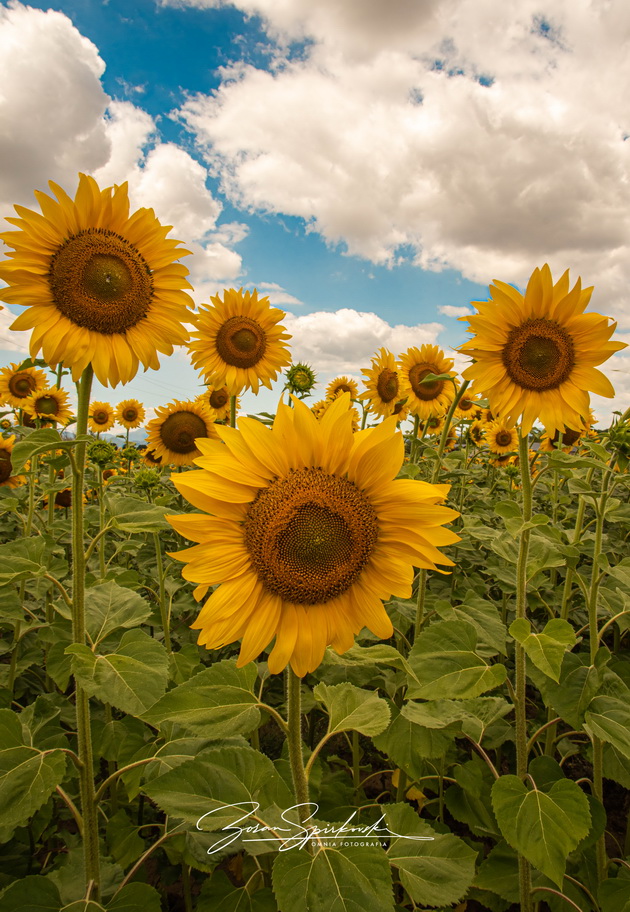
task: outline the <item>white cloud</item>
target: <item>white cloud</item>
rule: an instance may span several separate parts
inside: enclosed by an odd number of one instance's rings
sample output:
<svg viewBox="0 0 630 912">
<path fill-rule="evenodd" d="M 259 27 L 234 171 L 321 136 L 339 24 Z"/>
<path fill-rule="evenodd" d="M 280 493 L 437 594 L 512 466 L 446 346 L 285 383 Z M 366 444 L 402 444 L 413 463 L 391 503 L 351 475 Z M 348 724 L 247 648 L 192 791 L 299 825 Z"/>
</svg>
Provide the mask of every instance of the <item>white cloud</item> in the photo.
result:
<svg viewBox="0 0 630 912">
<path fill-rule="evenodd" d="M 29 338 L 29 334 L 13 332 L 9 328 L 17 315 L 5 307 L 0 312 L 0 350 L 15 352 L 22 354 L 27 355 L 29 350 L 28 346 Z"/>
<path fill-rule="evenodd" d="M 259 293 L 259 297 L 266 296 L 273 306 L 282 308 L 289 307 L 303 306 L 304 302 L 288 292 L 281 286 L 276 283 L 262 282 L 258 282 L 253 286 L 250 282 L 248 287 L 254 288 L 255 286 Z"/>
<path fill-rule="evenodd" d="M 437 312 L 449 317 L 456 318 L 469 315 L 473 312 L 467 307 L 462 307 L 448 304 L 446 305 L 438 305 Z"/>
</svg>

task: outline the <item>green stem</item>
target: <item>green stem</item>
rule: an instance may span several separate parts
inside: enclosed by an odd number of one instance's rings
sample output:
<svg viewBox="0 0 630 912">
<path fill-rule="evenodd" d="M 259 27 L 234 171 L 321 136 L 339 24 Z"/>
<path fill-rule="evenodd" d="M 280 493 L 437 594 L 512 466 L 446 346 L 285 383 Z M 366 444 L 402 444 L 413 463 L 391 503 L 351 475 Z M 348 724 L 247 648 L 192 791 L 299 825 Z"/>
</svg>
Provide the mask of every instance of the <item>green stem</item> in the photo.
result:
<svg viewBox="0 0 630 912">
<path fill-rule="evenodd" d="M 170 632 L 170 621 L 169 612 L 166 605 L 165 578 L 162 554 L 159 536 L 157 533 L 153 533 L 153 538 L 156 557 L 157 570 L 159 585 L 159 601 L 160 613 L 164 636 L 164 645 L 170 654 L 172 650 Z"/>
<path fill-rule="evenodd" d="M 309 792 L 303 757 L 301 730 L 301 680 L 289 665 L 287 669 L 287 687 L 288 743 L 289 757 L 296 801 L 296 805 L 302 805 L 298 810 L 300 821 L 302 824 L 309 815 L 309 810 L 306 806 L 309 801 Z"/>
<path fill-rule="evenodd" d="M 232 395 L 234 396 L 230 396 L 230 426 L 235 429 L 236 426 L 236 399 L 237 399 L 236 395 Z"/>
<path fill-rule="evenodd" d="M 98 465 L 98 491 L 99 513 L 99 533 L 103 532 L 105 525 L 105 508 L 104 495 L 103 472 L 102 466 Z M 103 581 L 106 575 L 105 554 L 105 538 L 102 534 L 98 542 L 100 577 Z"/>
<path fill-rule="evenodd" d="M 445 421 L 437 451 L 437 457 L 432 476 L 431 481 L 434 485 L 437 482 L 441 467 L 441 462 L 444 452 L 449 430 L 454 413 L 465 391 L 469 385 L 469 381 L 464 381 L 461 386 L 456 392 L 453 400 L 446 416 Z"/>
</svg>

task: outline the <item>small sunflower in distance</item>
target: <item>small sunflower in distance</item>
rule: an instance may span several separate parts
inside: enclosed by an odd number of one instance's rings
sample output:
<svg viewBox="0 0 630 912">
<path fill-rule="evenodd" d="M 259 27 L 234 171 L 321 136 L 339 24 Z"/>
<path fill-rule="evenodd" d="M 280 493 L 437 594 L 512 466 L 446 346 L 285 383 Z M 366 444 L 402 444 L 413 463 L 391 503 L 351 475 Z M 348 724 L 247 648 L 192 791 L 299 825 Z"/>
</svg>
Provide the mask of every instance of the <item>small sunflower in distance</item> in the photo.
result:
<svg viewBox="0 0 630 912">
<path fill-rule="evenodd" d="M 189 270 L 175 261 L 190 252 L 178 247 L 179 241 L 166 238 L 169 228 L 161 225 L 151 209 L 139 209 L 130 216 L 127 184 L 101 190 L 93 178 L 80 173 L 78 189 L 74 200 L 51 180 L 50 186 L 57 199 L 35 190 L 42 214 L 16 205 L 17 218 L 6 219 L 19 229 L 2 233 L 0 237 L 12 249 L 0 266 L 0 276 L 10 287 L 0 290 L 0 300 L 28 308 L 11 325 L 12 330 L 33 330 L 30 339 L 31 358 L 41 350 L 48 365 L 63 364 L 70 368 L 75 382 L 90 363 L 102 385 L 126 383 L 136 375 L 140 362 L 146 368 L 159 368 L 157 353 L 172 354 L 173 346 L 187 342 L 188 333 L 183 324 L 190 320 L 189 309 L 193 302 L 183 289 L 191 287 L 185 278 Z"/>
<path fill-rule="evenodd" d="M 549 265 L 545 265 L 532 273 L 524 295 L 512 286 L 497 280 L 489 288 L 491 301 L 474 302 L 478 312 L 466 319 L 474 336 L 459 349 L 475 360 L 463 372 L 464 378 L 474 381 L 476 390 L 487 396 L 492 414 L 512 424 L 522 419 L 522 433 L 527 435 L 538 418 L 549 434 L 569 427 L 577 431 L 581 426 L 581 416 L 589 413 L 590 392 L 611 398 L 615 392 L 608 378 L 596 368 L 616 352 L 626 347 L 625 343 L 608 341 L 617 326 L 608 318 L 592 312 L 584 313 L 591 296 L 592 288 L 582 289 L 580 278 L 570 290 L 568 269 L 554 285 Z"/>
<path fill-rule="evenodd" d="M 151 451 L 156 459 L 160 459 L 163 465 L 169 464 L 177 466 L 192 465 L 194 460 L 202 454 L 197 445 L 200 438 L 217 438 L 213 416 L 201 403 L 189 401 L 175 401 L 165 406 L 156 408 L 156 417 L 146 424 L 147 438 L 147 451 Z"/>
<path fill-rule="evenodd" d="M 411 413 L 421 419 L 425 419 L 431 416 L 442 416 L 446 414 L 455 396 L 455 383 L 448 379 L 422 382 L 426 376 L 448 374 L 454 378 L 457 374 L 452 370 L 454 363 L 452 359 L 447 359 L 441 349 L 434 345 L 424 344 L 420 348 L 412 347 L 399 356 L 400 371 L 403 385 L 408 389 L 407 404 Z"/>
<path fill-rule="evenodd" d="M 143 405 L 138 401 L 134 399 L 130 399 L 120 402 L 116 408 L 116 421 L 128 430 L 134 429 L 138 427 L 144 422 L 146 415 Z"/>
<path fill-rule="evenodd" d="M 286 374 L 287 381 L 285 388 L 291 393 L 302 396 L 309 395 L 316 383 L 316 376 L 314 371 L 309 365 L 302 362 L 293 364 L 287 369 Z"/>
<path fill-rule="evenodd" d="M 45 422 L 55 422 L 65 425 L 74 418 L 69 406 L 68 393 L 56 387 L 51 387 L 38 393 L 34 393 L 24 401 L 23 408 L 24 412 L 32 418 Z"/>
<path fill-rule="evenodd" d="M 30 367 L 22 368 L 17 364 L 11 364 L 10 366 L 0 369 L 0 398 L 6 403 L 16 408 L 21 408 L 25 400 L 34 393 L 40 392 L 48 386 L 48 382 L 45 372 L 39 369 Z"/>
<path fill-rule="evenodd" d="M 471 419 L 475 420 L 479 418 L 481 411 L 477 403 L 477 396 L 466 391 L 460 399 L 454 412 L 454 419 Z"/>
<path fill-rule="evenodd" d="M 436 564 L 453 565 L 437 548 L 459 540 L 458 535 L 442 527 L 459 514 L 440 505 L 449 487 L 396 477 L 404 458 L 403 440 L 393 417 L 372 428 L 352 434 L 348 394 L 334 400 L 319 422 L 304 403 L 294 398 L 294 409 L 280 402 L 272 429 L 249 417 L 239 419 L 238 428 L 216 427 L 221 441 L 199 440 L 203 456 L 195 461 L 200 469 L 172 476 L 175 486 L 193 505 L 209 514 L 185 514 L 168 518 L 178 532 L 198 544 L 174 556 L 186 563 L 182 576 L 198 584 L 196 596 L 203 599 L 209 586 L 220 584 L 204 604 L 192 628 L 200 630 L 199 643 L 213 650 L 242 638 L 238 667 L 253 660 L 276 638 L 268 662 L 270 672 L 279 673 L 289 663 L 299 677 L 317 668 L 329 644 L 340 654 L 352 647 L 355 635 L 367 626 L 379 638 L 389 638 L 394 630 L 382 602 L 393 594 L 409 598 L 416 567 L 435 569 Z"/>
<path fill-rule="evenodd" d="M 357 382 L 345 376 L 339 376 L 341 377 L 334 378 L 328 385 L 326 389 L 326 398 L 335 398 L 340 393 L 349 392 L 352 399 L 357 399 L 359 394 Z"/>
<path fill-rule="evenodd" d="M 226 386 L 216 386 L 208 385 L 206 390 L 195 399 L 201 403 L 212 412 L 214 419 L 218 421 L 224 421 L 229 419 L 230 411 L 230 395 Z M 237 396 L 236 405 L 237 414 L 240 409 L 240 400 Z"/>
<path fill-rule="evenodd" d="M 115 422 L 115 415 L 114 410 L 110 404 L 105 402 L 95 401 L 90 403 L 88 421 L 88 428 L 94 433 L 105 432 L 111 429 Z"/>
<path fill-rule="evenodd" d="M 519 441 L 518 432 L 516 429 L 502 422 L 497 420 L 485 426 L 484 433 L 484 440 L 490 451 L 495 454 L 502 455 L 518 450 Z"/>
<path fill-rule="evenodd" d="M 257 291 L 246 291 L 225 289 L 223 301 L 219 295 L 211 297 L 211 304 L 202 306 L 193 318 L 196 329 L 189 344 L 189 349 L 194 367 L 203 373 L 208 384 L 226 386 L 230 395 L 235 395 L 244 389 L 251 389 L 257 394 L 260 384 L 270 388 L 279 371 L 290 363 L 290 354 L 284 342 L 290 338 L 279 321 L 285 316 L 283 311 L 271 307 L 267 297 L 258 298 Z"/>
<path fill-rule="evenodd" d="M 372 359 L 371 368 L 362 369 L 362 373 L 366 376 L 365 384 L 368 389 L 357 397 L 362 400 L 367 400 L 367 406 L 372 414 L 387 417 L 394 413 L 398 401 L 404 397 L 406 391 L 401 385 L 399 368 L 394 355 L 385 348 L 381 348 L 378 355 Z"/>
</svg>

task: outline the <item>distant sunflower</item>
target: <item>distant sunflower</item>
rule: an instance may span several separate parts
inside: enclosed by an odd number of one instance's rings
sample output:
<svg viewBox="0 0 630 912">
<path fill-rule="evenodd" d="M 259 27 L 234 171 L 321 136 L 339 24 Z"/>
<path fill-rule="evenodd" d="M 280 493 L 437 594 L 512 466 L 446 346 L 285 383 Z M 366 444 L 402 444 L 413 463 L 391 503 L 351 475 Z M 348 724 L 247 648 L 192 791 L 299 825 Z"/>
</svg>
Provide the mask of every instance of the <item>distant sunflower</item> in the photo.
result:
<svg viewBox="0 0 630 912">
<path fill-rule="evenodd" d="M 13 488 L 22 485 L 26 483 L 26 477 L 22 475 L 13 475 L 12 456 L 15 440 L 15 435 L 4 438 L 0 438 L 0 486 L 5 486 Z"/>
<path fill-rule="evenodd" d="M 349 392 L 352 399 L 358 399 L 358 386 L 356 382 L 346 376 L 340 376 L 331 380 L 326 389 L 326 398 L 334 398 L 339 392 Z"/>
<path fill-rule="evenodd" d="M 474 420 L 468 428 L 468 434 L 471 440 L 475 445 L 480 446 L 484 443 L 484 435 L 486 427 L 486 423 L 480 420 Z"/>
<path fill-rule="evenodd" d="M 430 415 L 429 417 L 419 423 L 419 431 L 427 436 L 436 436 L 441 435 L 444 427 L 445 421 L 443 416 Z"/>
<path fill-rule="evenodd" d="M 115 422 L 115 415 L 114 410 L 109 403 L 97 401 L 92 401 L 89 407 L 88 427 L 93 433 L 105 432 L 111 429 Z"/>
<path fill-rule="evenodd" d="M 484 439 L 491 453 L 501 455 L 518 450 L 519 442 L 518 430 L 500 421 L 495 421 L 485 426 L 484 432 Z"/>
<path fill-rule="evenodd" d="M 194 303 L 182 289 L 191 287 L 185 277 L 189 271 L 175 261 L 189 252 L 178 247 L 179 241 L 166 238 L 169 229 L 162 226 L 151 209 L 140 209 L 130 216 L 126 184 L 101 190 L 93 178 L 80 173 L 78 189 L 74 201 L 52 180 L 49 184 L 57 199 L 36 190 L 35 194 L 43 214 L 16 205 L 17 218 L 6 219 L 19 229 L 0 234 L 7 245 L 14 248 L 0 265 L 0 277 L 10 286 L 0 291 L 1 300 L 28 308 L 11 325 L 12 330 L 33 330 L 30 341 L 31 358 L 41 350 L 48 365 L 66 364 L 76 382 L 90 362 L 101 384 L 127 382 L 136 376 L 140 361 L 145 368 L 159 368 L 157 353 L 171 354 L 174 345 L 186 343 L 189 335 L 183 324 L 190 319 L 188 308 Z"/>
<path fill-rule="evenodd" d="M 393 595 L 410 598 L 415 567 L 435 569 L 435 564 L 453 564 L 436 548 L 459 540 L 456 534 L 441 527 L 459 514 L 440 505 L 448 488 L 408 479 L 395 479 L 404 457 L 402 436 L 396 431 L 394 418 L 353 435 L 347 394 L 334 401 L 319 422 L 304 403 L 294 398 L 294 409 L 281 402 L 272 429 L 251 418 L 240 418 L 239 429 L 217 426 L 221 442 L 199 440 L 203 456 L 196 460 L 199 470 L 173 475 L 173 482 L 183 496 L 210 515 L 191 514 L 168 517 L 175 529 L 198 544 L 174 556 L 187 564 L 182 575 L 198 584 L 196 595 L 202 598 L 210 585 L 221 584 L 206 601 L 192 628 L 200 630 L 199 643 L 212 650 L 242 638 L 238 667 L 255 659 L 276 638 L 268 662 L 270 672 L 278 673 L 289 663 L 299 677 L 317 668 L 328 644 L 340 654 L 352 647 L 355 635 L 367 626 L 379 638 L 390 638 L 394 629 L 381 601 Z"/>
<path fill-rule="evenodd" d="M 411 413 L 423 419 L 434 415 L 441 416 L 446 414 L 453 400 L 455 393 L 454 383 L 450 380 L 438 380 L 422 383 L 423 379 L 431 374 L 438 375 L 447 373 L 454 377 L 453 360 L 446 358 L 443 351 L 436 345 L 423 344 L 420 348 L 412 347 L 398 357 L 401 370 L 402 383 L 409 388 L 407 404 Z"/>
<path fill-rule="evenodd" d="M 201 403 L 189 401 L 175 401 L 165 406 L 156 408 L 156 417 L 146 424 L 147 438 L 147 448 L 163 463 L 177 466 L 192 465 L 194 460 L 202 454 L 197 445 L 200 438 L 218 438 L 211 413 Z"/>
<path fill-rule="evenodd" d="M 312 368 L 307 364 L 303 362 L 296 362 L 289 367 L 285 373 L 286 377 L 286 388 L 291 393 L 303 396 L 311 392 L 316 383 L 316 375 Z"/>
<path fill-rule="evenodd" d="M 371 368 L 362 369 L 362 373 L 366 376 L 365 384 L 368 389 L 358 397 L 367 401 L 367 406 L 372 414 L 384 417 L 392 415 L 399 400 L 405 396 L 406 390 L 401 383 L 400 372 L 394 355 L 385 348 L 381 348 L 378 355 L 372 359 Z"/>
<path fill-rule="evenodd" d="M 137 428 L 144 422 L 146 414 L 144 407 L 140 402 L 134 399 L 129 399 L 120 402 L 116 408 L 116 420 L 125 428 L 129 430 Z"/>
<path fill-rule="evenodd" d="M 338 392 L 332 397 L 321 400 L 314 404 L 311 408 L 312 412 L 319 421 L 331 406 L 334 401 L 345 394 L 342 392 Z M 351 405 L 349 410 L 352 418 L 352 429 L 354 433 L 359 430 L 360 418 L 359 412 L 355 407 Z"/>
<path fill-rule="evenodd" d="M 44 422 L 55 422 L 66 425 L 74 417 L 69 406 L 68 393 L 56 387 L 50 387 L 38 393 L 34 393 L 24 401 L 23 408 L 24 412 L 34 419 L 39 419 Z"/>
<path fill-rule="evenodd" d="M 283 311 L 271 307 L 267 297 L 258 298 L 257 291 L 246 291 L 225 289 L 223 301 L 218 295 L 210 297 L 212 304 L 202 306 L 194 318 L 195 327 L 189 347 L 193 365 L 203 373 L 208 383 L 227 387 L 229 394 L 234 395 L 249 387 L 257 394 L 260 384 L 270 388 L 279 371 L 290 363 L 290 354 L 284 342 L 290 338 L 279 321 L 285 316 Z"/>
<path fill-rule="evenodd" d="M 224 421 L 229 419 L 230 413 L 230 395 L 226 386 L 216 386 L 208 385 L 205 391 L 198 396 L 195 401 L 202 403 L 212 414 L 215 421 Z M 236 413 L 240 410 L 241 404 L 240 397 L 236 398 Z"/>
<path fill-rule="evenodd" d="M 396 417 L 398 426 L 409 417 L 409 408 L 406 403 L 406 399 L 398 401 L 395 405 L 393 413 Z"/>
<path fill-rule="evenodd" d="M 480 418 L 481 410 L 477 404 L 478 397 L 474 394 L 466 392 L 460 399 L 454 412 L 454 419 L 462 419 L 475 420 Z"/>
<path fill-rule="evenodd" d="M 21 408 L 25 400 L 34 393 L 40 392 L 47 387 L 48 381 L 45 372 L 36 368 L 22 368 L 17 364 L 11 364 L 10 366 L 0 369 L 0 398 L 6 403 L 16 408 Z"/>
<path fill-rule="evenodd" d="M 491 301 L 475 302 L 478 313 L 466 318 L 474 335 L 459 350 L 475 359 L 462 375 L 475 382 L 475 389 L 487 395 L 492 413 L 511 424 L 522 419 L 522 433 L 527 434 L 538 418 L 549 433 L 569 427 L 578 430 L 581 425 L 581 416 L 589 413 L 589 391 L 607 397 L 614 397 L 614 390 L 609 380 L 596 367 L 616 352 L 626 347 L 625 343 L 608 341 L 617 325 L 597 313 L 584 313 L 591 296 L 592 288 L 582 290 L 580 278 L 570 291 L 568 269 L 554 285 L 549 265 L 545 265 L 532 273 L 524 295 L 508 284 L 496 280 L 489 288 Z"/>
<path fill-rule="evenodd" d="M 147 448 L 143 451 L 142 457 L 144 464 L 152 468 L 162 466 L 162 459 L 155 454 L 154 450 Z"/>
</svg>

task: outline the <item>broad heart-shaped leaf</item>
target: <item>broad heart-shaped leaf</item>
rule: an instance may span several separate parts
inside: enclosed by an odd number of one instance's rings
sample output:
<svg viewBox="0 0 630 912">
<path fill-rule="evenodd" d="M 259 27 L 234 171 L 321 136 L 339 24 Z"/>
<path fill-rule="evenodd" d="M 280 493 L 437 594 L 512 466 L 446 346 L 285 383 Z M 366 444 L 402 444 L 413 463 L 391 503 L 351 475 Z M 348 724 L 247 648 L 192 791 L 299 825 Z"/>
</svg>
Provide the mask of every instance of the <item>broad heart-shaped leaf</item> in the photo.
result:
<svg viewBox="0 0 630 912">
<path fill-rule="evenodd" d="M 312 691 L 315 699 L 324 704 L 329 714 L 328 733 L 354 730 L 366 735 L 374 736 L 379 734 L 387 727 L 390 717 L 389 709 L 386 702 L 374 693 L 357 687 L 349 683 L 343 683 L 331 686 L 319 682 Z"/>
<path fill-rule="evenodd" d="M 444 620 L 453 620 L 462 619 L 472 624 L 477 631 L 480 642 L 491 648 L 483 654 L 506 653 L 506 628 L 499 614 L 497 606 L 493 602 L 480 598 L 473 590 L 468 590 L 461 605 L 454 607 L 448 601 L 437 600 L 434 606 L 437 613 Z"/>
<path fill-rule="evenodd" d="M 280 909 L 284 912 L 394 912 L 390 867 L 386 855 L 380 847 L 362 846 L 356 844 L 341 847 L 321 848 L 313 856 L 303 849 L 293 849 L 278 854 L 273 867 L 273 889 Z"/>
<path fill-rule="evenodd" d="M 559 683 L 560 673 L 564 655 L 567 649 L 572 648 L 575 644 L 575 633 L 571 625 L 565 620 L 558 618 L 551 619 L 546 624 L 541 633 L 531 633 L 531 623 L 526 618 L 519 618 L 512 623 L 509 629 L 510 635 L 522 645 L 527 655 L 540 670 L 555 681 Z"/>
<path fill-rule="evenodd" d="M 162 644 L 138 629 L 127 631 L 122 637 L 116 652 L 105 655 L 96 655 L 84 644 L 73 644 L 66 649 L 66 653 L 72 655 L 72 671 L 87 693 L 98 698 L 127 713 L 139 715 L 155 702 L 164 693 L 168 679 L 168 656 Z"/>
<path fill-rule="evenodd" d="M 94 646 L 118 628 L 132 628 L 138 626 L 146 620 L 152 613 L 152 606 L 139 595 L 130 589 L 124 588 L 111 580 L 101 584 L 87 589 L 85 594 L 87 631 Z"/>
<path fill-rule="evenodd" d="M 53 912 L 59 912 L 62 903 L 59 891 L 54 883 L 47 878 L 39 875 L 29 875 L 13 882 L 0 894 L 0 909 L 4 912 Z"/>
<path fill-rule="evenodd" d="M 507 842 L 561 888 L 563 881 L 567 856 L 589 832 L 591 821 L 589 806 L 586 796 L 575 782 L 567 779 L 555 782 L 547 792 L 534 789 L 529 791 L 518 777 L 513 775 L 505 775 L 497 779 L 492 788 L 492 804 L 501 831 Z"/>
<path fill-rule="evenodd" d="M 250 894 L 246 886 L 236 888 L 222 870 L 216 869 L 211 876 L 205 879 L 196 907 L 196 912 L 277 912 L 278 907 L 270 888 L 263 887 Z M 258 878 L 262 882 L 262 875 Z"/>
<path fill-rule="evenodd" d="M 410 679 L 407 696 L 411 698 L 439 699 L 448 698 L 472 698 L 503 683 L 506 677 L 506 668 L 501 664 L 489 665 L 475 651 L 477 644 L 477 633 L 473 625 L 463 620 L 434 622 L 417 637 L 408 659 L 415 677 Z"/>
<path fill-rule="evenodd" d="M 603 741 L 609 743 L 626 758 L 630 758 L 630 709 L 627 703 L 619 699 L 603 696 L 597 696 L 591 702 L 585 716 L 585 727 Z"/>
<path fill-rule="evenodd" d="M 371 666 L 388 665 L 403 671 L 413 677 L 413 672 L 407 661 L 398 650 L 385 644 L 378 644 L 368 647 L 362 647 L 356 644 L 340 656 L 328 647 L 325 657 L 326 663 L 332 665 L 355 666 Z"/>
<path fill-rule="evenodd" d="M 130 883 L 121 888 L 106 905 L 107 912 L 153 912 L 160 912 L 161 908 L 160 896 L 156 890 L 148 884 L 138 883 Z"/>
<path fill-rule="evenodd" d="M 141 717 L 151 725 L 158 727 L 166 722 L 174 721 L 187 731 L 199 737 L 215 739 L 249 733 L 257 727 L 260 721 L 260 712 L 256 707 L 258 700 L 252 691 L 258 674 L 253 663 L 238 670 L 235 660 L 223 660 L 193 676 L 190 680 L 168 692 Z"/>
<path fill-rule="evenodd" d="M 51 559 L 51 541 L 41 536 L 19 539 L 0 544 L 0 586 L 45 573 Z"/>
<path fill-rule="evenodd" d="M 444 755 L 461 727 L 460 723 L 449 724 L 441 727 L 427 727 L 416 723 L 393 706 L 392 711 L 392 721 L 382 733 L 373 739 L 374 745 L 389 757 L 392 763 L 404 770 L 411 779 L 419 779 L 425 772 L 422 758 L 437 758 Z"/>
<path fill-rule="evenodd" d="M 439 834 L 417 816 L 409 805 L 396 804 L 387 806 L 385 813 L 387 825 L 391 832 L 399 834 L 401 838 L 392 838 L 387 853 L 390 864 L 397 868 L 400 880 L 412 899 L 425 905 L 449 905 L 461 899 L 472 882 L 475 872 L 476 852 L 461 839 L 451 834 Z M 422 836 L 430 839 L 405 838 Z"/>
<path fill-rule="evenodd" d="M 46 801 L 62 780 L 65 772 L 65 753 L 56 749 L 46 752 L 24 745 L 23 730 L 19 717 L 9 709 L 1 709 L 0 714 L 0 825 L 4 842 L 9 840 L 15 827 L 25 825 L 29 819 Z"/>
<path fill-rule="evenodd" d="M 169 523 L 165 520 L 164 508 L 157 505 L 149 504 L 145 501 L 135 497 L 120 495 L 108 495 L 106 503 L 113 527 L 121 531 L 130 533 L 143 532 L 157 532 L 169 528 Z"/>
<path fill-rule="evenodd" d="M 598 899 L 600 906 L 602 912 L 630 912 L 630 878 L 623 876 L 618 876 L 603 881 L 600 885 L 598 891 Z"/>
<path fill-rule="evenodd" d="M 553 681 L 532 664 L 528 666 L 528 674 L 540 690 L 546 705 L 551 706 L 573 729 L 580 729 L 584 718 L 584 713 L 601 685 L 601 675 L 597 666 L 588 664 L 588 655 L 565 652 L 561 667 L 559 683 Z"/>
</svg>

